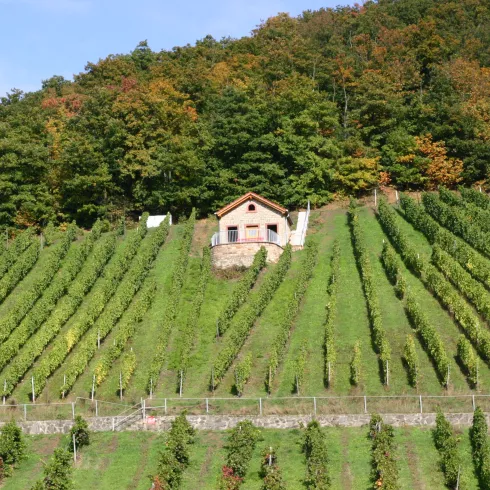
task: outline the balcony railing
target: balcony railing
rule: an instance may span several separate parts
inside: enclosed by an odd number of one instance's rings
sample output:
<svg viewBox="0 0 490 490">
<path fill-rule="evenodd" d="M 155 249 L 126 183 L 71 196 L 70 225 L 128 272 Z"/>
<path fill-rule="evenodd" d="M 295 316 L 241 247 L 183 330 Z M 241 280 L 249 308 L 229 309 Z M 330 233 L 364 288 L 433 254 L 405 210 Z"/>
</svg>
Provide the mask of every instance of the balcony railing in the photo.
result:
<svg viewBox="0 0 490 490">
<path fill-rule="evenodd" d="M 279 235 L 272 230 L 267 230 L 257 230 L 256 236 L 251 236 L 250 230 L 248 233 L 236 230 L 230 230 L 221 232 L 217 232 L 212 236 L 211 243 L 212 246 L 237 243 L 255 243 L 259 242 L 274 243 L 281 246 Z"/>
</svg>

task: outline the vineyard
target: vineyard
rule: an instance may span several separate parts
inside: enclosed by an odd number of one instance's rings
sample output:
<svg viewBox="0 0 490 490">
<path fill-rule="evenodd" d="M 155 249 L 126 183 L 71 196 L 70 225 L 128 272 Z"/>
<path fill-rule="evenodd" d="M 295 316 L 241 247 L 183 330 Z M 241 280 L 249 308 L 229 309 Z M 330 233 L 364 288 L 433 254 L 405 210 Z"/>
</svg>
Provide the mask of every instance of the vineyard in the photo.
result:
<svg viewBox="0 0 490 490">
<path fill-rule="evenodd" d="M 252 398 L 405 395 L 475 395 L 488 393 L 490 386 L 490 226 L 490 197 L 466 188 L 458 193 L 443 190 L 414 198 L 402 194 L 398 203 L 389 204 L 383 199 L 362 207 L 353 202 L 348 206 L 312 211 L 305 248 L 295 252 L 288 245 L 277 264 L 266 264 L 266 251 L 260 249 L 250 269 L 221 273 L 212 270 L 209 239 L 216 227 L 212 219 L 196 221 L 194 212 L 179 224 L 170 226 L 166 220 L 156 229 L 147 229 L 145 214 L 136 228 L 128 229 L 119 222 L 111 232 L 98 222 L 90 232 L 82 231 L 72 224 L 62 231 L 49 226 L 41 236 L 28 229 L 0 248 L 0 392 L 5 404 L 70 402 L 80 397 L 133 404 L 144 398 L 160 399 L 180 397 L 184 398 Z"/>
<path fill-rule="evenodd" d="M 313 488 L 347 489 L 373 489 L 376 468 L 373 464 L 373 452 L 384 448 L 379 442 L 375 448 L 368 428 L 318 428 L 313 425 L 307 431 L 263 429 L 253 437 L 249 451 L 240 451 L 242 480 L 241 490 L 263 489 L 264 475 L 262 471 L 267 454 L 272 454 L 275 467 L 287 489 Z M 148 475 L 154 474 L 158 464 L 159 454 L 167 439 L 166 434 L 153 432 L 91 433 L 91 445 L 82 449 L 80 459 L 73 467 L 74 489 L 89 490 L 99 488 L 104 490 L 124 489 L 147 490 L 151 487 Z M 472 458 L 471 440 L 468 429 L 458 431 L 449 427 L 449 437 L 456 438 L 452 461 L 456 463 L 456 475 L 444 470 L 437 463 L 443 459 L 436 446 L 431 429 L 395 428 L 384 426 L 391 440 L 392 454 L 396 462 L 393 473 L 396 477 L 397 488 L 405 490 L 425 488 L 431 490 L 444 490 L 446 481 L 450 484 L 452 476 L 457 476 L 457 472 L 461 464 L 460 487 L 468 490 L 479 488 Z M 198 489 L 217 490 L 223 466 L 230 463 L 230 432 L 198 431 L 188 449 L 189 462 L 183 474 L 181 487 L 184 490 Z M 3 487 L 5 490 L 25 490 L 42 475 L 42 462 L 49 459 L 55 447 L 66 447 L 67 436 L 55 435 L 29 438 L 28 457 L 14 470 L 14 475 L 6 480 Z M 321 478 L 330 483 L 330 487 L 319 486 Z M 243 444 L 242 439 L 234 442 Z"/>
</svg>

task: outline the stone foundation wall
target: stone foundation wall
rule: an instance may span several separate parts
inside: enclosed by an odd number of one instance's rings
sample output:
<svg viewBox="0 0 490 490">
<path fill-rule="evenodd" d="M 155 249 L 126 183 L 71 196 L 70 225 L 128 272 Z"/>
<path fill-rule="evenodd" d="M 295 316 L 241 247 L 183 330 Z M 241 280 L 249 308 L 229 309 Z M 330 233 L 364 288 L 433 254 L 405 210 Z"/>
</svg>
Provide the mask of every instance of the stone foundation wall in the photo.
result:
<svg viewBox="0 0 490 490">
<path fill-rule="evenodd" d="M 267 262 L 276 263 L 283 251 L 283 248 L 273 243 L 234 243 L 230 244 L 217 245 L 212 248 L 212 261 L 214 268 L 223 269 L 234 267 L 251 267 L 255 255 L 262 245 L 267 249 Z"/>
<path fill-rule="evenodd" d="M 370 419 L 370 414 L 350 414 L 352 415 L 304 416 L 259 416 L 255 417 L 212 415 L 187 417 L 192 426 L 199 430 L 224 430 L 232 428 L 240 421 L 248 419 L 255 425 L 262 428 L 285 429 L 299 428 L 301 424 L 305 425 L 314 418 L 324 427 L 358 427 L 367 426 Z M 91 431 L 112 431 L 114 425 L 119 430 L 142 431 L 167 431 L 175 416 L 162 416 L 148 419 L 146 423 L 141 419 L 133 421 L 120 427 L 117 426 L 125 417 L 100 417 L 87 419 Z M 435 426 L 436 413 L 429 413 L 425 414 L 382 414 L 383 421 L 396 427 L 431 427 Z M 47 434 L 68 433 L 73 425 L 73 420 L 53 420 L 49 421 L 22 422 L 18 424 L 26 434 Z M 461 427 L 468 427 L 472 425 L 473 413 L 449 413 L 445 415 L 451 424 Z M 487 421 L 490 426 L 490 414 L 486 413 Z"/>
</svg>

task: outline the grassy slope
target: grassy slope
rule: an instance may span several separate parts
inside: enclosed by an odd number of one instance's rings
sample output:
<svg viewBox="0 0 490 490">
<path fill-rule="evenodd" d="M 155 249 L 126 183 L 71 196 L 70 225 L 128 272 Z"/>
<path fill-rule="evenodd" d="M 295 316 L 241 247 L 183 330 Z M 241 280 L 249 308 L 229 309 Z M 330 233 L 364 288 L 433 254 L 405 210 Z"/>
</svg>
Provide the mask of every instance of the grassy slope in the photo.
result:
<svg viewBox="0 0 490 490">
<path fill-rule="evenodd" d="M 94 433 L 90 446 L 82 450 L 74 471 L 74 483 L 77 490 L 93 489 L 106 490 L 146 490 L 150 486 L 147 476 L 155 472 L 159 450 L 164 447 L 165 435 L 149 432 L 124 432 L 120 433 Z M 371 488 L 370 477 L 371 465 L 370 442 L 367 436 L 367 427 L 359 428 L 325 428 L 325 437 L 328 442 L 329 466 L 333 489 L 355 490 Z M 431 432 L 425 429 L 399 428 L 395 432 L 401 489 L 444 490 L 443 477 L 438 464 L 439 457 L 432 440 Z M 279 464 L 288 488 L 293 489 L 303 488 L 303 479 L 305 475 L 305 461 L 301 449 L 301 430 L 277 430 L 263 429 L 243 485 L 243 490 L 258 490 L 262 487 L 259 472 L 263 448 L 273 446 L 277 451 Z M 196 439 L 190 450 L 191 464 L 185 473 L 182 488 L 186 490 L 203 489 L 215 489 L 225 457 L 226 432 L 201 431 L 197 433 Z M 67 444 L 67 436 L 37 436 L 28 438 L 28 448 L 29 458 L 16 469 L 13 477 L 7 480 L 3 488 L 7 490 L 19 490 L 29 488 L 42 472 L 42 460 L 47 460 L 56 446 Z M 461 447 L 468 488 L 477 488 L 470 456 L 468 430 L 461 432 Z"/>
</svg>

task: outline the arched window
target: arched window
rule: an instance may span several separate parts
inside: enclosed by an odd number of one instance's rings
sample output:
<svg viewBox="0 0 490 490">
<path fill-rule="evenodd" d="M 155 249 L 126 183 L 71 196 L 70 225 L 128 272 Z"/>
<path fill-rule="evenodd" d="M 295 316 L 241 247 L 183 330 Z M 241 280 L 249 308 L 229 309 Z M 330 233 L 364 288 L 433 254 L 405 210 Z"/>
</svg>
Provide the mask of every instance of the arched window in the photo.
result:
<svg viewBox="0 0 490 490">
<path fill-rule="evenodd" d="M 248 207 L 248 211 L 251 212 L 255 212 L 256 210 L 255 204 L 249 204 Z"/>
</svg>

